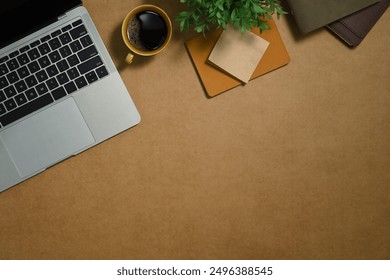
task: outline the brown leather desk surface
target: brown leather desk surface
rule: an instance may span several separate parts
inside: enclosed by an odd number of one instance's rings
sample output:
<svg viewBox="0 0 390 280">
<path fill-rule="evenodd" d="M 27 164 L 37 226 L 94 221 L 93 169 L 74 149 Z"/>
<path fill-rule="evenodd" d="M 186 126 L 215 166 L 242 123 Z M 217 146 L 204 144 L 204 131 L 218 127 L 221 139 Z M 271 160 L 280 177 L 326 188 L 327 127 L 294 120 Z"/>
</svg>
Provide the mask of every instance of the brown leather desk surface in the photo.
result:
<svg viewBox="0 0 390 280">
<path fill-rule="evenodd" d="M 84 0 L 142 116 L 142 121 L 139 125 L 0 194 L 0 259 L 390 259 L 390 37 L 388 31 L 390 12 L 385 14 L 358 48 L 351 50 L 324 28 L 302 38 L 290 16 L 283 17 L 276 22 L 291 57 L 288 65 L 211 99 L 206 97 L 184 45 L 185 40 L 192 37 L 193 33 L 179 33 L 177 22 L 172 43 L 165 52 L 151 59 L 138 58 L 131 67 L 124 64 L 126 49 L 120 38 L 120 25 L 127 12 L 142 1 L 106 0 Z M 148 1 L 166 9 L 173 19 L 178 10 L 178 1 Z"/>
</svg>

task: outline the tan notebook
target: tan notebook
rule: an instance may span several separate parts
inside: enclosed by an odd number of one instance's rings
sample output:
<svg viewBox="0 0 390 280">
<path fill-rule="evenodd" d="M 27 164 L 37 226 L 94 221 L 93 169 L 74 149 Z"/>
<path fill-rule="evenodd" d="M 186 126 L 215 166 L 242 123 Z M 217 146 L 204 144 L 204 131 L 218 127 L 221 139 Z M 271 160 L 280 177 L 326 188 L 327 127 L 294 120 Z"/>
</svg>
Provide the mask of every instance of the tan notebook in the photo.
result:
<svg viewBox="0 0 390 280">
<path fill-rule="evenodd" d="M 222 32 L 211 53 L 208 58 L 207 62 L 231 75 L 244 83 L 248 83 L 254 71 L 269 45 L 269 42 L 251 32 L 242 33 L 239 29 L 235 29 L 231 27 Z"/>
<path fill-rule="evenodd" d="M 215 29 L 205 35 L 201 34 L 186 41 L 186 47 L 206 93 L 209 97 L 213 97 L 235 87 L 243 84 L 240 81 L 221 71 L 206 62 L 223 29 Z M 254 71 L 250 79 L 251 80 L 285 65 L 289 63 L 290 59 L 286 48 L 275 23 L 273 19 L 267 20 L 267 24 L 272 28 L 264 31 L 260 34 L 259 28 L 255 28 L 251 31 L 270 43 L 269 46 Z"/>
</svg>

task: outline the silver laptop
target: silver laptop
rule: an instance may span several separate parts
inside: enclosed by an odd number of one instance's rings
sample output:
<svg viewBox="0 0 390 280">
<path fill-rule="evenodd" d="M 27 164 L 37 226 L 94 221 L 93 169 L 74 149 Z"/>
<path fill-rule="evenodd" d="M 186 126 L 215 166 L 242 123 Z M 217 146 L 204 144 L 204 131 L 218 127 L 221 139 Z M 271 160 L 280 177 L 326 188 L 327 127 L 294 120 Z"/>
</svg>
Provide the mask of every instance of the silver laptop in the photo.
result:
<svg viewBox="0 0 390 280">
<path fill-rule="evenodd" d="M 88 12 L 80 0 L 2 0 L 0 7 L 0 192 L 5 190 L 43 171 L 49 167 L 69 157 L 77 154 L 121 132 L 134 126 L 140 122 L 140 116 L 99 35 Z"/>
</svg>

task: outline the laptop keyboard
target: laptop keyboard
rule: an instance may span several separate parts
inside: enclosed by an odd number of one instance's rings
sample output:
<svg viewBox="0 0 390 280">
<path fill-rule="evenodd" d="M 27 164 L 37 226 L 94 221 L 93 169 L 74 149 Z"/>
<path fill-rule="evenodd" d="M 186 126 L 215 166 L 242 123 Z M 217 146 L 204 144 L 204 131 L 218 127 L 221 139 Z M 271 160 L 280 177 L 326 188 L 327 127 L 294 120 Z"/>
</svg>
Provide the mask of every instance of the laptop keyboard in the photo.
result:
<svg viewBox="0 0 390 280">
<path fill-rule="evenodd" d="M 108 72 L 90 36 L 81 19 L 63 27 L 7 55 L 0 58 L 0 128 L 4 127 L 23 117 L 56 101 L 106 76 Z"/>
</svg>

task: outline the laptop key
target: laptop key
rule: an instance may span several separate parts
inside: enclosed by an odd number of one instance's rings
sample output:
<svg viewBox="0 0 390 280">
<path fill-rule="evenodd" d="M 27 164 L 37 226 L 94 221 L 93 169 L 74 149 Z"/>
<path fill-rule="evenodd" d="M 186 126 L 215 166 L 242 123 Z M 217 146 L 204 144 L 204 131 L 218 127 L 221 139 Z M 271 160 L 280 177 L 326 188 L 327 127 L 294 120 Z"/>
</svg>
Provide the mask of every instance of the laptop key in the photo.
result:
<svg viewBox="0 0 390 280">
<path fill-rule="evenodd" d="M 29 74 L 29 72 L 26 66 L 22 66 L 24 67 L 19 68 L 17 71 L 18 74 L 21 79 L 22 79 L 28 76 Z"/>
<path fill-rule="evenodd" d="M 52 95 L 55 100 L 57 100 L 65 96 L 66 96 L 66 92 L 64 88 L 62 87 L 60 87 L 52 91 Z"/>
<path fill-rule="evenodd" d="M 76 67 L 72 68 L 67 71 L 67 73 L 70 79 L 72 79 L 72 80 L 78 77 L 79 75 L 80 77 L 80 75 Z"/>
<path fill-rule="evenodd" d="M 34 61 L 30 63 L 27 66 L 30 71 L 30 73 L 34 73 L 40 70 L 40 68 L 37 62 L 38 61 Z"/>
<path fill-rule="evenodd" d="M 38 97 L 38 95 L 34 88 L 32 88 L 28 90 L 25 92 L 25 96 L 26 95 L 28 100 L 31 100 L 37 97 Z"/>
<path fill-rule="evenodd" d="M 103 78 L 103 77 L 108 75 L 108 72 L 104 65 L 95 70 L 99 78 Z"/>
<path fill-rule="evenodd" d="M 60 48 L 59 51 L 60 52 L 62 57 L 64 58 L 72 54 L 72 52 L 68 45 L 65 46 Z"/>
<path fill-rule="evenodd" d="M 69 66 L 72 67 L 80 63 L 80 62 L 76 54 L 72 54 L 74 55 L 69 56 L 67 59 Z"/>
<path fill-rule="evenodd" d="M 59 86 L 59 85 L 56 79 L 54 78 L 52 78 L 46 81 L 46 83 L 47 87 L 51 90 L 52 90 Z"/>
<path fill-rule="evenodd" d="M 29 50 L 27 53 L 30 58 L 30 60 L 34 60 L 38 58 L 39 56 L 40 58 L 40 55 L 37 48 L 36 48 Z"/>
<path fill-rule="evenodd" d="M 99 56 L 96 56 L 89 60 L 88 60 L 77 66 L 80 73 L 83 74 L 84 74 L 104 64 Z"/>
<path fill-rule="evenodd" d="M 39 45 L 40 45 L 40 41 L 38 40 L 35 41 L 29 45 L 31 46 L 29 47 L 33 48 Z"/>
<path fill-rule="evenodd" d="M 30 63 L 30 60 L 27 55 L 28 54 L 24 53 L 20 55 L 17 58 L 18 61 L 20 65 L 24 65 L 28 63 L 29 61 Z"/>
<path fill-rule="evenodd" d="M 5 126 L 23 117 L 24 117 L 33 112 L 48 105 L 54 101 L 50 94 L 48 93 L 44 95 L 31 101 L 17 108 L 11 112 L 9 112 L 1 116 L 0 117 L 0 122 L 4 126 Z"/>
<path fill-rule="evenodd" d="M 74 27 L 78 25 L 82 24 L 82 20 L 80 19 L 78 20 L 76 20 L 76 21 L 72 23 L 73 28 Z"/>
<path fill-rule="evenodd" d="M 92 83 L 98 80 L 98 78 L 95 72 L 93 71 L 90 72 L 85 75 L 85 76 L 88 82 L 88 83 Z"/>
<path fill-rule="evenodd" d="M 80 38 L 80 41 L 84 48 L 85 47 L 86 47 L 92 44 L 92 40 L 89 35 L 85 35 L 84 37 Z"/>
<path fill-rule="evenodd" d="M 78 51 L 82 50 L 82 46 L 80 42 L 77 40 L 69 44 L 70 46 L 70 47 L 74 53 L 78 52 Z"/>
<path fill-rule="evenodd" d="M 10 71 L 12 71 L 18 68 L 19 66 L 18 62 L 17 62 L 16 58 L 14 58 L 12 59 L 7 62 L 6 63 Z"/>
<path fill-rule="evenodd" d="M 39 65 L 42 67 L 40 68 L 44 68 L 50 65 L 50 62 L 48 57 L 47 55 L 38 59 Z"/>
<path fill-rule="evenodd" d="M 32 87 L 36 85 L 37 85 L 38 82 L 35 76 L 33 75 L 31 75 L 26 78 L 25 79 L 26 84 L 30 87 Z"/>
<path fill-rule="evenodd" d="M 10 84 L 11 82 L 11 84 L 17 82 L 19 80 L 19 76 L 17 75 L 16 71 L 14 71 L 10 73 L 6 76 Z"/>
<path fill-rule="evenodd" d="M 22 81 L 17 81 L 19 82 L 15 83 L 15 87 L 18 93 L 20 93 L 26 90 L 27 88 L 27 86 L 25 82 L 23 81 L 25 80 L 20 80 Z"/>
<path fill-rule="evenodd" d="M 51 36 L 49 35 L 44 36 L 42 39 L 41 37 L 41 42 L 45 42 L 51 39 Z"/>
<path fill-rule="evenodd" d="M 54 63 L 60 60 L 61 58 L 61 57 L 58 51 L 56 50 L 54 51 L 48 55 L 52 63 Z"/>
<path fill-rule="evenodd" d="M 57 30 L 51 33 L 51 37 L 53 37 L 53 38 L 61 34 L 62 33 L 61 30 Z"/>
<path fill-rule="evenodd" d="M 22 53 L 25 52 L 30 49 L 30 46 L 28 45 L 25 46 L 20 49 L 21 54 Z"/>
<path fill-rule="evenodd" d="M 49 78 L 46 72 L 44 71 L 46 70 L 43 70 L 39 71 L 37 74 L 36 72 L 36 77 L 38 80 L 38 82 L 42 82 L 48 79 Z"/>
<path fill-rule="evenodd" d="M 64 59 L 60 61 L 56 64 L 59 71 L 60 72 L 62 72 L 70 68 L 69 67 L 69 66 L 66 60 Z"/>
<path fill-rule="evenodd" d="M 59 72 L 56 66 L 54 65 L 52 65 L 48 67 L 47 66 L 46 70 L 50 78 L 51 77 L 52 77 L 58 74 Z"/>
<path fill-rule="evenodd" d="M 63 33 L 65 34 L 61 34 L 59 37 L 60 40 L 63 45 L 65 45 L 71 42 L 72 40 L 69 34 L 67 33 Z"/>
<path fill-rule="evenodd" d="M 22 94 L 17 94 L 19 95 L 15 96 L 16 103 L 20 106 L 27 102 L 27 99 L 23 93 L 20 93 Z"/>
<path fill-rule="evenodd" d="M 71 29 L 72 27 L 70 24 L 66 26 L 61 29 L 62 32 L 65 32 Z"/>
<path fill-rule="evenodd" d="M 67 94 L 71 94 L 73 92 L 77 90 L 77 88 L 74 82 L 72 81 L 70 81 L 70 82 L 64 85 L 65 91 L 66 89 Z"/>
<path fill-rule="evenodd" d="M 40 84 L 35 87 L 36 91 L 39 95 L 42 95 L 48 92 L 48 90 L 47 86 L 43 83 Z"/>
<path fill-rule="evenodd" d="M 48 42 L 52 50 L 54 50 L 60 47 L 61 47 L 61 43 L 59 39 L 57 37 L 55 38 L 54 38 Z"/>
<path fill-rule="evenodd" d="M 12 99 L 14 98 L 9 98 L 11 99 L 6 100 L 4 103 L 5 106 L 8 111 L 10 111 L 16 108 L 17 106 L 14 100 Z"/>
<path fill-rule="evenodd" d="M 78 56 L 81 62 L 82 62 L 97 55 L 98 53 L 96 47 L 93 45 L 91 45 L 91 46 L 83 50 L 78 53 Z"/>
<path fill-rule="evenodd" d="M 9 54 L 9 57 L 12 58 L 17 56 L 18 54 L 19 56 L 19 51 L 17 51 L 19 50 L 15 51 Z"/>
<path fill-rule="evenodd" d="M 84 25 L 79 25 L 79 26 L 69 31 L 73 39 L 76 39 L 87 34 L 87 31 Z"/>
<path fill-rule="evenodd" d="M 88 83 L 87 82 L 85 78 L 83 77 L 85 76 L 80 76 L 82 77 L 77 78 L 75 81 L 76 84 L 79 89 L 84 87 L 87 86 Z"/>
<path fill-rule="evenodd" d="M 50 48 L 48 44 L 46 43 L 43 44 L 39 46 L 38 45 L 38 49 L 42 56 L 43 55 L 48 54 L 50 52 Z"/>
<path fill-rule="evenodd" d="M 60 85 L 62 85 L 67 82 L 69 81 L 69 79 L 65 72 L 63 72 L 56 76 L 57 80 Z"/>
<path fill-rule="evenodd" d="M 15 96 L 17 93 L 13 85 L 11 85 L 9 86 L 3 90 L 7 97 L 10 98 L 13 96 Z"/>
</svg>

